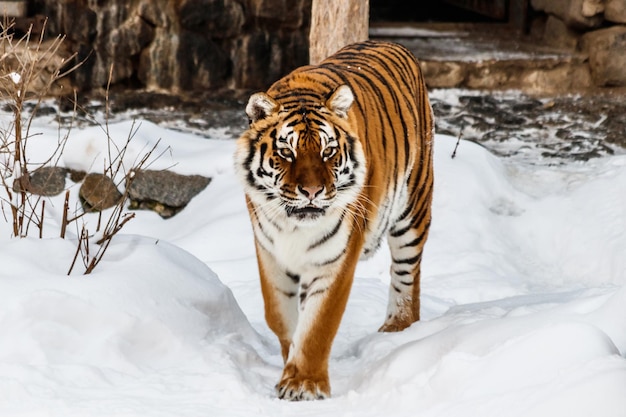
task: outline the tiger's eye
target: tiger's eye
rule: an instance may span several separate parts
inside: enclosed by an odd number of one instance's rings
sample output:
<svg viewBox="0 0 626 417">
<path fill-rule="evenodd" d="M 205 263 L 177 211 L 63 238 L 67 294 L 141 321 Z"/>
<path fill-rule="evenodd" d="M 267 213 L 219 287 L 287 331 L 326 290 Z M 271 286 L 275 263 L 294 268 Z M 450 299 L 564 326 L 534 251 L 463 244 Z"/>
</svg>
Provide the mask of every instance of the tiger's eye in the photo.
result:
<svg viewBox="0 0 626 417">
<path fill-rule="evenodd" d="M 322 156 L 325 161 L 333 156 L 334 156 L 337 151 L 337 148 L 335 147 L 326 147 L 322 152 Z"/>
<path fill-rule="evenodd" d="M 289 161 L 292 161 L 294 158 L 294 154 L 292 150 L 288 148 L 279 148 L 277 151 L 280 157 Z"/>
</svg>

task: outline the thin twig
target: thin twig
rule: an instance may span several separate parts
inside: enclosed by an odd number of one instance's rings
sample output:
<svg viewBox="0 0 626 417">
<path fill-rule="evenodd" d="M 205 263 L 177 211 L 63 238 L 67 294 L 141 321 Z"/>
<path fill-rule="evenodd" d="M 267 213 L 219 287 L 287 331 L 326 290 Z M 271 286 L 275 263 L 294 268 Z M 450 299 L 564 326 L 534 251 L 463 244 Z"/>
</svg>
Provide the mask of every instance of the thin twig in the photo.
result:
<svg viewBox="0 0 626 417">
<path fill-rule="evenodd" d="M 462 136 L 462 129 L 461 129 L 457 138 L 457 142 L 456 143 L 453 151 L 451 155 L 451 159 L 454 159 L 456 156 L 457 150 L 459 146 Z"/>
<path fill-rule="evenodd" d="M 83 225 L 78 239 L 78 244 L 73 258 L 69 269 L 67 275 L 70 275 L 75 265 L 77 259 L 79 255 L 82 251 L 82 242 L 86 235 L 86 231 L 84 223 Z"/>
<path fill-rule="evenodd" d="M 102 217 L 102 211 L 99 211 L 98 214 L 98 219 L 96 229 L 96 233 L 100 231 L 101 227 Z"/>
<path fill-rule="evenodd" d="M 38 223 L 39 231 L 39 238 L 42 239 L 43 237 L 43 227 L 45 211 L 45 200 L 43 200 L 41 206 L 41 214 L 40 219 Z"/>
<path fill-rule="evenodd" d="M 65 238 L 66 230 L 68 224 L 69 204 L 70 193 L 69 190 L 66 190 L 65 195 L 62 220 L 61 227 L 60 237 L 64 239 Z"/>
</svg>

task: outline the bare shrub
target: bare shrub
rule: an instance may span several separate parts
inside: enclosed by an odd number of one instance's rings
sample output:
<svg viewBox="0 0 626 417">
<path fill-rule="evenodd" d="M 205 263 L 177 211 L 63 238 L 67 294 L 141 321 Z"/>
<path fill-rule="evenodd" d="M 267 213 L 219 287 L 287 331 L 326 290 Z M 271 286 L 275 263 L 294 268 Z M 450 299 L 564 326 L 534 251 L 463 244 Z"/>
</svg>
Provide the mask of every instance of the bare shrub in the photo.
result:
<svg viewBox="0 0 626 417">
<path fill-rule="evenodd" d="M 34 224 L 41 230 L 43 222 L 42 198 L 29 192 L 31 188 L 29 181 L 31 171 L 58 161 L 67 140 L 67 135 L 60 138 L 57 148 L 47 160 L 36 163 L 30 163 L 27 153 L 27 144 L 32 137 L 30 128 L 43 99 L 48 96 L 58 81 L 77 67 L 65 68 L 73 55 L 62 58 L 60 52 L 64 37 L 59 36 L 50 41 L 44 41 L 43 35 L 35 39 L 31 38 L 32 26 L 23 37 L 15 39 L 12 31 L 13 23 L 5 19 L 0 26 L 0 75 L 0 98 L 12 111 L 12 122 L 6 128 L 0 129 L 0 181 L 5 194 L 0 200 L 2 211 L 12 224 L 12 236 L 23 237 L 27 235 L 30 225 Z M 34 103 L 27 119 L 23 120 L 24 108 L 27 102 Z M 15 188 L 12 184 L 16 179 L 20 183 Z"/>
<path fill-rule="evenodd" d="M 67 64 L 76 55 L 60 53 L 64 37 L 59 36 L 49 41 L 44 41 L 43 34 L 34 40 L 31 36 L 32 28 L 22 37 L 15 38 L 12 29 L 13 24 L 5 19 L 0 25 L 0 100 L 12 110 L 12 120 L 6 128 L 0 126 L 0 192 L 0 208 L 4 219 L 11 224 L 11 236 L 20 238 L 29 236 L 32 225 L 39 237 L 43 237 L 46 198 L 36 193 L 30 182 L 31 174 L 45 167 L 57 167 L 65 148 L 78 109 L 75 91 L 72 100 L 74 104 L 73 115 L 63 134 L 59 134 L 57 145 L 45 161 L 32 162 L 28 155 L 28 143 L 36 134 L 31 133 L 31 125 L 44 99 L 58 93 L 59 83 L 69 73 L 77 68 L 80 63 L 67 69 Z M 107 85 L 105 124 L 101 125 L 107 145 L 103 174 L 116 181 L 118 188 L 124 189 L 122 197 L 112 209 L 106 211 L 106 219 L 100 211 L 95 231 L 91 234 L 84 219 L 86 212 L 80 208 L 70 209 L 70 191 L 66 188 L 59 234 L 60 238 L 67 238 L 68 225 L 75 224 L 77 247 L 69 268 L 68 275 L 74 270 L 78 259 L 82 260 L 85 275 L 91 273 L 103 257 L 113 238 L 134 215 L 125 211 L 129 187 L 132 182 L 132 172 L 145 166 L 159 142 L 128 167 L 123 163 L 130 144 L 138 129 L 134 122 L 125 143 L 120 148 L 110 135 L 108 120 L 109 102 Z M 28 102 L 29 112 L 25 119 L 25 107 Z"/>
</svg>

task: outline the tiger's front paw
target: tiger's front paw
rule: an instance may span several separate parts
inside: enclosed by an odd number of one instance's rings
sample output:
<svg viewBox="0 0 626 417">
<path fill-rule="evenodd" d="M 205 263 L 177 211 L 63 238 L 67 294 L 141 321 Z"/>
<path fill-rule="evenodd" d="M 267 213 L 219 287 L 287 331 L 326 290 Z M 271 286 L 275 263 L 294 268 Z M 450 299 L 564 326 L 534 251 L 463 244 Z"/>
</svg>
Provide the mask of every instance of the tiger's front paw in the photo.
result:
<svg viewBox="0 0 626 417">
<path fill-rule="evenodd" d="M 389 323 L 384 323 L 378 330 L 378 332 L 399 332 L 410 326 L 410 323 L 398 322 L 393 322 Z"/>
<path fill-rule="evenodd" d="M 395 317 L 388 318 L 382 326 L 377 330 L 380 332 L 398 332 L 403 330 L 412 325 L 416 320 L 411 317 L 405 316 L 400 317 L 394 316 Z"/>
<path fill-rule="evenodd" d="M 297 369 L 295 365 L 287 364 L 280 381 L 276 386 L 278 398 L 293 401 L 307 401 L 324 399 L 330 397 L 330 388 L 329 379 L 327 374 L 315 375 L 307 375 Z"/>
</svg>

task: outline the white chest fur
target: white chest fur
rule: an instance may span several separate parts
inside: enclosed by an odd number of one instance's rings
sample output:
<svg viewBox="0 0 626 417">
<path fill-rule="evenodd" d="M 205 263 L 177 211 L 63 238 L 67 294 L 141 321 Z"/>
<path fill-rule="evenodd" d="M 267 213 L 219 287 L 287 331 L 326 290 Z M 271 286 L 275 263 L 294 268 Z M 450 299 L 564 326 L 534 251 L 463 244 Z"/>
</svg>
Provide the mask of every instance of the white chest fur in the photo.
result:
<svg viewBox="0 0 626 417">
<path fill-rule="evenodd" d="M 328 214 L 313 225 L 294 225 L 288 218 L 278 219 L 270 223 L 260 218 L 260 223 L 256 227 L 256 234 L 262 246 L 271 252 L 279 265 L 285 270 L 304 275 L 309 271 L 314 274 L 342 254 L 345 250 L 351 228 L 350 222 L 339 215 Z"/>
</svg>

